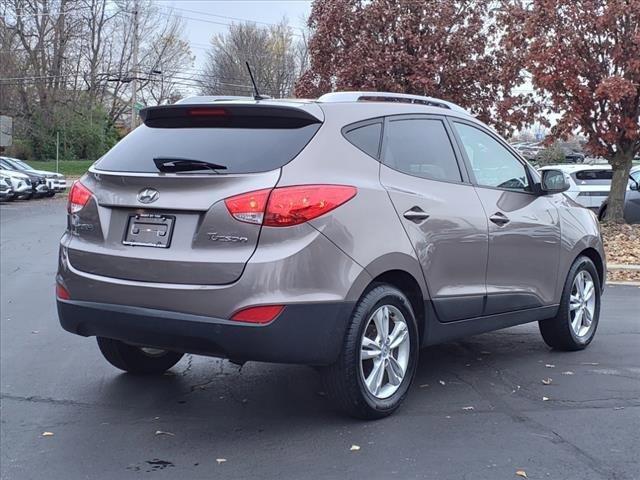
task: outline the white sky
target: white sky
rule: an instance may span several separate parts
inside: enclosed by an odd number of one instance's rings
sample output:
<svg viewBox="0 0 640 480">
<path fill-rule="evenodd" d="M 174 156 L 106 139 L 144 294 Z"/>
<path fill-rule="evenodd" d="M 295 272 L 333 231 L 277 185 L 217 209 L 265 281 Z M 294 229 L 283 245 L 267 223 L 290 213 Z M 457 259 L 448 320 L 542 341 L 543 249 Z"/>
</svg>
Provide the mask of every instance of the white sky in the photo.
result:
<svg viewBox="0 0 640 480">
<path fill-rule="evenodd" d="M 231 23 L 239 23 L 246 20 L 251 21 L 275 24 L 280 22 L 283 17 L 287 18 L 291 27 L 295 29 L 303 27 L 311 9 L 311 0 L 154 0 L 154 3 L 168 10 L 173 8 L 173 15 L 180 16 L 185 19 L 185 35 L 190 43 L 192 51 L 196 58 L 194 68 L 201 70 L 204 64 L 205 52 L 213 35 L 225 32 Z"/>
</svg>

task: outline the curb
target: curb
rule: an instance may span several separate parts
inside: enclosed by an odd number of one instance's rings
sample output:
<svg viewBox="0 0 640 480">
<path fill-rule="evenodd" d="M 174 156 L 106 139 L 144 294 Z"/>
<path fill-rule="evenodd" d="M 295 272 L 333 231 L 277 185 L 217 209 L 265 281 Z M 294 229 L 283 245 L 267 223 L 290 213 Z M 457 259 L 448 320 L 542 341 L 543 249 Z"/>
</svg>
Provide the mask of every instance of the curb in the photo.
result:
<svg viewBox="0 0 640 480">
<path fill-rule="evenodd" d="M 640 271 L 640 265 L 618 264 L 607 264 L 607 269 L 610 270 L 621 270 L 636 271 Z"/>
<path fill-rule="evenodd" d="M 640 287 L 640 281 L 607 281 L 606 284 L 608 286 L 635 286 Z"/>
</svg>

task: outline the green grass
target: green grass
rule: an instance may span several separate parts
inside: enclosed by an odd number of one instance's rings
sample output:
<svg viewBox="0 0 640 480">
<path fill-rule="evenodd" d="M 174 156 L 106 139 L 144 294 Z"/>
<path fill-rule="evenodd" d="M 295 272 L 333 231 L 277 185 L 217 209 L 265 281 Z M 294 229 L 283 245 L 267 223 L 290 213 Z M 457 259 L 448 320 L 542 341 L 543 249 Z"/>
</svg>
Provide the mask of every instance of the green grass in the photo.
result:
<svg viewBox="0 0 640 480">
<path fill-rule="evenodd" d="M 79 177 L 84 174 L 93 162 L 93 160 L 65 160 L 59 162 L 59 173 L 69 177 Z M 40 170 L 45 170 L 55 172 L 56 170 L 56 161 L 27 161 L 27 163 L 35 169 Z"/>
</svg>

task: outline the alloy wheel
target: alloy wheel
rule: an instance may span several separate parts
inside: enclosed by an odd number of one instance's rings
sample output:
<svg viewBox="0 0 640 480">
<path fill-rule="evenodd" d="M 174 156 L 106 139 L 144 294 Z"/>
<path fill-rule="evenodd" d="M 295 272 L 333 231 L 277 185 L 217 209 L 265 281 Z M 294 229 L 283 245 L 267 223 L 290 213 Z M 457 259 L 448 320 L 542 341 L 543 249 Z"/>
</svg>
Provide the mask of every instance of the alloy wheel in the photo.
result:
<svg viewBox="0 0 640 480">
<path fill-rule="evenodd" d="M 573 282 L 569 303 L 569 307 L 571 328 L 577 337 L 584 337 L 590 332 L 594 317 L 596 305 L 596 289 L 594 281 L 590 273 L 585 270 L 580 270 L 576 276 Z"/>
<path fill-rule="evenodd" d="M 400 310 L 392 305 L 383 305 L 376 309 L 368 319 L 361 338 L 360 357 L 360 372 L 361 378 L 368 392 L 375 397 L 381 399 L 388 398 L 396 392 L 402 383 L 406 373 L 410 356 L 410 343 L 409 332 L 406 319 Z"/>
</svg>

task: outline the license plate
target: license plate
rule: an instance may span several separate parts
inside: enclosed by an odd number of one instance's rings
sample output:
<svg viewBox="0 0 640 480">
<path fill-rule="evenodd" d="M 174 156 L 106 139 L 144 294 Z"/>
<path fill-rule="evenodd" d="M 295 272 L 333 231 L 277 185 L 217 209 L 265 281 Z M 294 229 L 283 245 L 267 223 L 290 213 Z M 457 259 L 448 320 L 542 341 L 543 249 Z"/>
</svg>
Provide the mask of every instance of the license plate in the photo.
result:
<svg viewBox="0 0 640 480">
<path fill-rule="evenodd" d="M 122 244 L 134 246 L 143 246 L 161 248 L 169 248 L 173 231 L 175 217 L 155 214 L 136 214 L 129 217 L 124 239 Z"/>
</svg>

